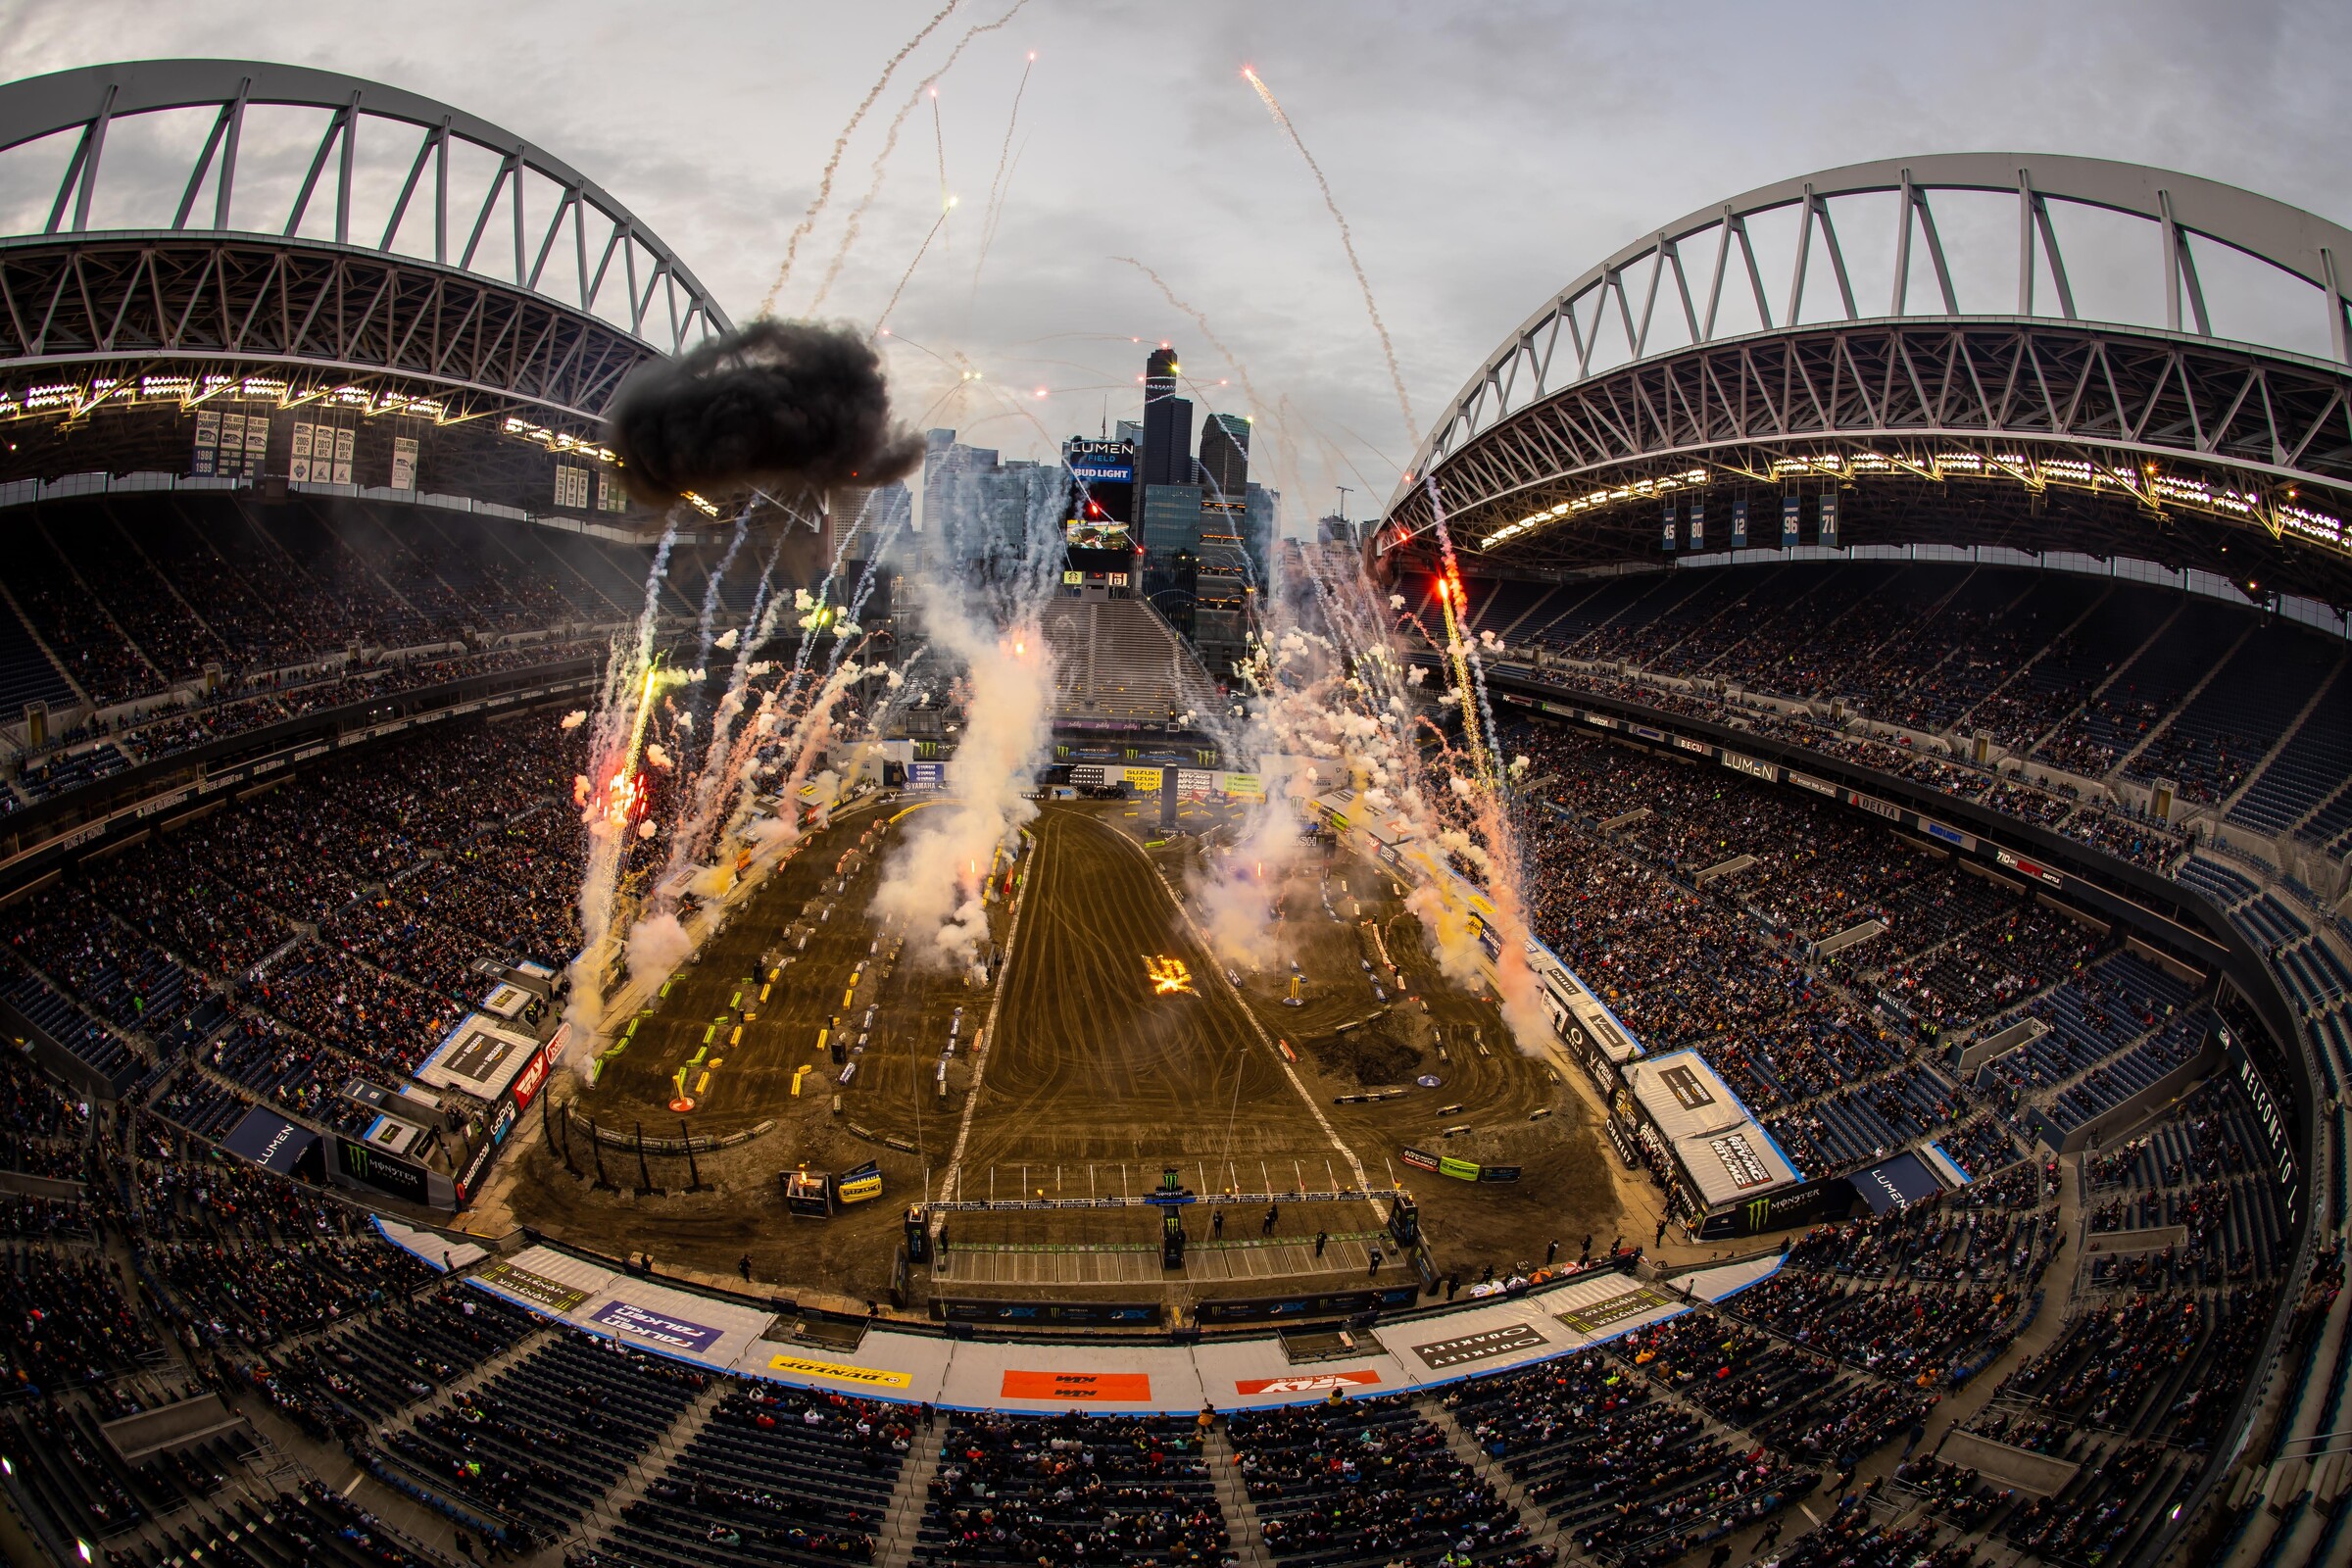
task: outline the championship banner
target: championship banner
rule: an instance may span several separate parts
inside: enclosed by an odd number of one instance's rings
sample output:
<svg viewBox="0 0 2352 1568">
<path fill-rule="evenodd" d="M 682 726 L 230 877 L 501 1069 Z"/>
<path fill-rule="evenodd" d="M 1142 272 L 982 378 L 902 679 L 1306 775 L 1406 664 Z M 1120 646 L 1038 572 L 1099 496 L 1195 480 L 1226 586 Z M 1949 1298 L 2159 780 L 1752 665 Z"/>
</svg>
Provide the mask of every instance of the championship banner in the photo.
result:
<svg viewBox="0 0 2352 1568">
<path fill-rule="evenodd" d="M 1702 499 L 1695 499 L 1691 502 L 1689 522 L 1689 548 L 1694 552 L 1704 548 L 1704 504 Z"/>
<path fill-rule="evenodd" d="M 221 438 L 221 414 L 216 409 L 202 409 L 196 414 L 192 472 L 197 478 L 215 475 L 218 449 Z"/>
<path fill-rule="evenodd" d="M 1783 548 L 1795 548 L 1799 539 L 1799 516 L 1801 506 L 1801 498 L 1793 493 L 1783 497 L 1782 514 L 1783 520 L 1782 535 Z"/>
<path fill-rule="evenodd" d="M 395 438 L 392 444 L 392 458 L 389 487 L 395 490 L 412 491 L 416 488 L 418 442 L 409 438 Z"/>
</svg>

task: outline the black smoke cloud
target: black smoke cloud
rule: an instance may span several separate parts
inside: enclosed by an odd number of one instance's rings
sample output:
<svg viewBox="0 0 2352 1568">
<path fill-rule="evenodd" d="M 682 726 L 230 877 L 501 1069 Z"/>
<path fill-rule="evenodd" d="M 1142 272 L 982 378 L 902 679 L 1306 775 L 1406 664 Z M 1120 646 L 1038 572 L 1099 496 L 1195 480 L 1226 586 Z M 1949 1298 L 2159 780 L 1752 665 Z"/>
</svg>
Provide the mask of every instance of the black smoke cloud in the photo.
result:
<svg viewBox="0 0 2352 1568">
<path fill-rule="evenodd" d="M 664 507 L 687 491 L 715 495 L 744 484 L 813 489 L 885 484 L 910 474 L 923 456 L 922 437 L 893 423 L 881 362 L 870 344 L 849 328 L 762 319 L 676 358 L 643 367 L 622 383 L 609 417 L 609 434 L 629 490 L 643 503 Z"/>
</svg>

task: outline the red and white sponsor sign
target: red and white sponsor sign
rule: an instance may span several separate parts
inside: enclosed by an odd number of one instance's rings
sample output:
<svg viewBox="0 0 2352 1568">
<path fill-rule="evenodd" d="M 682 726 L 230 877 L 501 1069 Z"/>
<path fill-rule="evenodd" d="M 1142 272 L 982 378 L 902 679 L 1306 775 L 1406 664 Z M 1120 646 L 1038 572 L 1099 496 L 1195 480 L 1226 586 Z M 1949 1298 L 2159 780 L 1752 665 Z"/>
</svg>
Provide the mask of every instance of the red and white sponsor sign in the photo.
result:
<svg viewBox="0 0 2352 1568">
<path fill-rule="evenodd" d="M 2003 866 L 2020 872 L 2053 887 L 2064 887 L 2064 882 L 2060 874 L 2038 863 L 2004 849 L 1996 849 L 1996 858 Z"/>
<path fill-rule="evenodd" d="M 1235 1389 L 1241 1396 L 1302 1394 L 1322 1394 L 1338 1388 L 1368 1387 L 1380 1385 L 1381 1380 L 1377 1372 L 1369 1368 L 1317 1374 L 1302 1374 L 1278 1378 L 1237 1381 Z"/>
</svg>

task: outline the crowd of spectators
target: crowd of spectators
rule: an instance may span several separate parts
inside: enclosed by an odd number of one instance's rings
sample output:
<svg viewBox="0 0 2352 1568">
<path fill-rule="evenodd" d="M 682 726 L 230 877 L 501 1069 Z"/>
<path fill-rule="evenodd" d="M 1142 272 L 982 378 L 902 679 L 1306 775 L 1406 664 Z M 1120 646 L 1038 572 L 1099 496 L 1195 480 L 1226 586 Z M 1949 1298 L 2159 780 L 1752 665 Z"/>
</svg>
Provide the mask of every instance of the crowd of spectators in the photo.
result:
<svg viewBox="0 0 2352 1568">
<path fill-rule="evenodd" d="M 116 1263 L 98 1252 L 64 1247 L 14 1245 L 0 1250 L 0 1391 L 33 1393 L 113 1377 L 133 1370 L 155 1351 L 154 1338 L 127 1298 Z"/>
<path fill-rule="evenodd" d="M 1391 1396 L 1236 1412 L 1227 1427 L 1268 1549 L 1279 1559 L 1305 1557 L 1316 1563 L 1342 1564 L 1451 1553 L 1463 1558 L 1515 1544 L 1527 1534 L 1514 1509 L 1456 1456 L 1443 1433 L 1420 1416 L 1405 1397 Z"/>
<path fill-rule="evenodd" d="M 405 1472 L 506 1521 L 507 1544 L 517 1548 L 562 1538 L 709 1386 L 709 1374 L 663 1358 L 629 1351 L 585 1335 L 561 1331 L 487 1380 L 425 1411 L 407 1427 L 382 1432 L 366 1451 L 366 1462 L 396 1475 Z"/>
<path fill-rule="evenodd" d="M 2238 621 L 2216 604 L 2167 643 L 2142 648 L 2178 602 L 2155 591 L 2062 580 L 2062 574 L 1983 574 L 1963 581 L 1930 567 L 1895 571 L 1860 563 L 1838 571 L 1787 568 L 1776 588 L 1741 591 L 1758 580 L 1741 572 L 1700 573 L 1719 582 L 1660 586 L 1635 579 L 1560 600 L 1577 608 L 1516 626 L 1510 641 L 1546 654 L 1546 679 L 1685 715 L 1724 721 L 1809 747 L 2015 814 L 2161 870 L 2186 852 L 2187 835 L 2140 814 L 2133 796 L 2085 795 L 2071 777 L 2101 778 L 2142 741 L 2133 778 L 2176 777 L 2183 799 L 2210 805 L 2227 799 L 2268 753 L 2293 710 L 2262 713 L 2265 728 L 2171 724 L 2208 654 L 2216 662 L 2230 649 Z M 1915 736 L 1970 736 L 1982 728 L 2002 750 L 2062 770 L 2032 785 Z M 2104 597 L 2117 602 L 2092 618 L 2082 613 Z M 1717 687 L 1724 674 L 1740 683 L 1738 694 Z M 2136 655 L 2143 669 L 2117 671 Z"/>
<path fill-rule="evenodd" d="M 1816 1487 L 1819 1474 L 1759 1444 L 1740 1449 L 1708 1430 L 1692 1410 L 1647 1386 L 1613 1356 L 1590 1350 L 1515 1372 L 1471 1381 L 1447 1393 L 1443 1402 L 1474 1443 L 1504 1468 L 1584 1552 L 1623 1562 L 1668 1561 L 1789 1506 Z"/>
<path fill-rule="evenodd" d="M 254 510 L 235 497 L 179 497 L 165 506 L 80 501 L 36 520 L 5 577 L 39 644 L 25 643 L 19 657 L 38 662 L 34 680 L 49 683 L 48 655 L 105 718 L 81 723 L 53 702 L 49 743 L 23 758 L 7 800 L 42 799 L 144 761 L 291 718 L 475 675 L 568 662 L 596 655 L 603 643 L 568 630 L 633 619 L 644 608 L 645 553 L 583 538 L 473 519 L 460 525 L 412 507 L 392 517 L 366 504 Z M 689 578 L 708 565 L 688 550 L 672 573 Z M 672 587 L 662 608 L 683 613 L 692 608 Z M 349 664 L 354 648 L 377 662 Z"/>
<path fill-rule="evenodd" d="M 567 801 L 575 740 L 551 714 L 448 726 L 404 749 L 336 761 L 204 817 L 200 828 L 157 835 L 0 912 L 0 937 L 15 956 L 92 1011 L 170 1059 L 193 1048 L 186 1019 L 217 1032 L 225 1016 L 205 999 L 223 998 L 234 1016 L 199 1052 L 203 1065 L 309 1119 L 333 1119 L 332 1100 L 355 1070 L 395 1079 L 423 1057 L 479 993 L 474 960 L 562 962 L 578 945 L 574 887 L 583 835 Z M 178 1084 L 177 1108 L 209 1105 L 201 1085 Z"/>
<path fill-rule="evenodd" d="M 2028 1102 L 2055 1096 L 2048 1115 L 2068 1126 L 2139 1086 L 2161 1056 L 2197 1044 L 2192 989 L 2113 946 L 2104 929 L 1822 801 L 1577 729 L 1536 724 L 1512 736 L 1539 784 L 1523 806 L 1526 902 L 1534 929 L 1653 1053 L 1692 1046 L 1719 1071 L 1806 1177 L 1838 1173 L 1933 1139 L 1973 1177 L 1992 1174 L 2017 1156 L 2013 1132 Z M 2019 1010 L 2082 1012 L 2085 1027 L 1956 1080 L 1948 1048 L 2010 1021 Z M 2078 1047 L 2082 1058 L 2059 1073 L 2035 1063 Z"/>
<path fill-rule="evenodd" d="M 1220 1564 L 1227 1559 L 1228 1535 L 1198 1428 L 1189 1420 L 1152 1416 L 1024 1416 L 971 1412 L 956 1414 L 949 1423 L 925 1510 L 917 1555 L 933 1564 L 995 1563 L 1075 1564 L 1090 1561 Z M 1279 1555 L 1287 1538 L 1268 1522 L 1266 1540 Z"/>
</svg>

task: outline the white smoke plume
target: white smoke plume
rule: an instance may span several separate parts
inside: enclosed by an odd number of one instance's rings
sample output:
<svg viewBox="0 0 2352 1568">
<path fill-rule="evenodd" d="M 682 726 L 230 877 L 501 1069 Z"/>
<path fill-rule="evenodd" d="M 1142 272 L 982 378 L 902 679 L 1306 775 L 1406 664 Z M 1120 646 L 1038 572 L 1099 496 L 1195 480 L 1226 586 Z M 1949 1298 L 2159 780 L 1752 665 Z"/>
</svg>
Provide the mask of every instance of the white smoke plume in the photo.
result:
<svg viewBox="0 0 2352 1568">
<path fill-rule="evenodd" d="M 1407 898 L 1446 975 L 1463 985 L 1480 985 L 1491 962 L 1507 1025 L 1523 1051 L 1539 1052 L 1551 1034 L 1537 982 L 1526 958 L 1527 928 L 1519 889 L 1519 857 L 1499 793 L 1422 712 L 1423 666 L 1408 662 L 1406 644 L 1396 634 L 1404 595 L 1377 593 L 1354 563 L 1305 554 L 1310 581 L 1269 597 L 1273 620 L 1258 675 L 1269 750 L 1331 762 L 1332 788 L 1348 787 L 1410 847 L 1481 887 L 1493 908 L 1498 957 L 1488 959 L 1473 909 L 1451 890 L 1425 882 Z"/>
<path fill-rule="evenodd" d="M 626 943 L 626 956 L 632 977 L 651 985 L 657 985 L 674 971 L 692 951 L 694 943 L 676 915 L 669 911 L 638 921 L 631 929 Z"/>
<path fill-rule="evenodd" d="M 1016 512 L 981 492 L 975 476 L 957 476 L 943 487 L 938 513 L 925 526 L 937 535 L 915 585 L 929 638 L 929 656 L 958 676 L 963 706 L 956 755 L 946 770 L 947 800 L 913 815 L 887 865 L 874 905 L 877 914 L 906 923 L 911 956 L 968 966 L 987 933 L 984 885 L 1000 852 L 1016 850 L 1018 833 L 1036 814 L 1031 786 L 1049 752 L 1055 674 L 1044 625 L 1046 608 L 1056 586 L 1060 551 L 1061 487 L 1054 470 L 1038 469 L 1019 481 L 1027 487 Z"/>
</svg>

